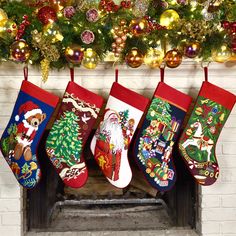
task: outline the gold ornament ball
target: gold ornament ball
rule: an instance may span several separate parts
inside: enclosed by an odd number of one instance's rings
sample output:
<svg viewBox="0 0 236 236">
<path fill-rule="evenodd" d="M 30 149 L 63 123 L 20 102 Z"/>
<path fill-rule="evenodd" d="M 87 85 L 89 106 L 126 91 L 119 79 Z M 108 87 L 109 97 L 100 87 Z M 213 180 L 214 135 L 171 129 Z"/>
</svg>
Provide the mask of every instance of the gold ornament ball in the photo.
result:
<svg viewBox="0 0 236 236">
<path fill-rule="evenodd" d="M 74 1 L 70 0 L 50 0 L 49 2 L 51 7 L 53 8 L 58 12 L 60 11 L 67 6 L 72 6 Z"/>
<path fill-rule="evenodd" d="M 20 62 L 24 62 L 28 60 L 30 56 L 31 52 L 31 51 L 27 43 L 23 40 L 17 40 L 19 41 L 15 41 L 10 47 L 10 53 L 13 60 Z"/>
<path fill-rule="evenodd" d="M 118 26 L 114 26 L 113 29 L 115 32 L 119 31 L 120 29 L 120 27 Z"/>
<path fill-rule="evenodd" d="M 4 10 L 0 8 L 0 21 L 5 20 L 9 19 L 8 18 L 8 17 L 5 11 Z"/>
<path fill-rule="evenodd" d="M 117 53 L 121 53 L 123 49 L 121 47 L 117 47 L 116 51 Z"/>
<path fill-rule="evenodd" d="M 97 67 L 99 60 L 99 58 L 97 54 L 93 49 L 89 48 L 84 52 L 84 57 L 82 63 L 85 68 L 90 69 L 95 69 Z"/>
<path fill-rule="evenodd" d="M 127 22 L 125 19 L 121 19 L 120 21 L 120 25 L 123 26 L 124 26 L 128 23 Z"/>
<path fill-rule="evenodd" d="M 123 41 L 126 41 L 127 39 L 127 37 L 128 36 L 124 35 L 121 37 Z"/>
<path fill-rule="evenodd" d="M 125 48 L 125 43 L 124 42 L 119 45 L 121 48 Z"/>
<path fill-rule="evenodd" d="M 147 20 L 143 18 L 138 18 L 140 19 L 135 19 L 131 20 L 130 25 L 129 25 L 131 33 L 135 36 L 137 36 L 135 37 L 141 36 L 147 33 L 149 25 Z"/>
<path fill-rule="evenodd" d="M 64 40 L 63 39 L 63 35 L 61 33 L 59 28 L 56 23 L 53 22 L 48 24 L 43 27 L 43 32 L 44 36 L 52 38 L 51 39 L 53 44 L 54 43 Z"/>
<path fill-rule="evenodd" d="M 117 44 L 121 44 L 123 42 L 122 38 L 118 37 L 116 40 L 116 42 Z"/>
<path fill-rule="evenodd" d="M 73 64 L 77 65 L 81 63 L 84 55 L 83 49 L 78 45 L 70 45 L 72 46 L 68 46 L 65 51 L 65 56 L 68 62 L 72 63 Z"/>
<path fill-rule="evenodd" d="M 164 26 L 168 29 L 172 29 L 178 22 L 180 18 L 178 13 L 174 10 L 171 9 L 167 10 L 166 10 L 161 14 L 160 19 L 160 25 Z"/>
<path fill-rule="evenodd" d="M 8 39 L 9 38 L 14 38 L 16 36 L 17 32 L 17 26 L 15 22 L 9 19 L 4 20 L 0 21 L 0 38 Z"/>
<path fill-rule="evenodd" d="M 175 68 L 179 66 L 182 62 L 182 55 L 178 50 L 174 49 L 169 51 L 168 51 L 165 56 L 165 60 L 167 67 L 171 68 Z"/>
<path fill-rule="evenodd" d="M 230 49 L 227 45 L 228 44 L 225 44 L 221 45 L 221 47 L 217 49 L 212 51 L 212 59 L 216 62 L 223 63 L 228 61 L 231 57 L 232 53 Z"/>
<path fill-rule="evenodd" d="M 164 55 L 163 54 L 162 52 L 156 49 L 150 48 L 147 52 L 144 58 L 144 63 L 151 68 L 156 68 L 160 66 L 163 60 Z"/>
<path fill-rule="evenodd" d="M 128 27 L 124 27 L 123 31 L 124 31 L 125 34 L 129 32 L 129 28 Z"/>
<path fill-rule="evenodd" d="M 184 48 L 184 55 L 189 58 L 194 58 L 198 56 L 199 54 L 201 49 L 201 45 L 197 42 L 189 42 L 191 43 L 187 43 Z"/>
<path fill-rule="evenodd" d="M 126 54 L 125 60 L 128 66 L 132 67 L 133 68 L 137 68 L 141 66 L 144 60 L 144 56 L 143 55 L 137 48 L 133 48 L 131 51 Z"/>
<path fill-rule="evenodd" d="M 124 35 L 124 32 L 121 30 L 117 31 L 116 34 L 120 37 Z"/>
</svg>

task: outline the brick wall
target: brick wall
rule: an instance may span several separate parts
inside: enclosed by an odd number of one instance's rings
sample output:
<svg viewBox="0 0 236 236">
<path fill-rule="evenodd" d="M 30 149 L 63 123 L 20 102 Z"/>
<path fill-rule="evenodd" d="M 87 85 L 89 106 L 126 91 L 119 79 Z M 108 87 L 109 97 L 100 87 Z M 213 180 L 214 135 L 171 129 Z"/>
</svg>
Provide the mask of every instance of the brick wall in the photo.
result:
<svg viewBox="0 0 236 236">
<path fill-rule="evenodd" d="M 198 231 L 205 236 L 236 236 L 236 107 L 232 113 L 222 133 L 218 143 L 216 152 L 219 162 L 221 170 L 219 179 L 215 185 L 211 187 L 200 188 L 199 193 L 201 201 L 199 208 L 199 216 Z M 22 213 L 23 191 L 18 185 L 8 166 L 0 154 L 0 235 L 20 236 L 23 229 L 23 218 Z M 23 77 L 22 72 L 22 66 L 11 64 L 4 64 L 0 66 L 0 134 L 2 134 L 4 128 L 7 124 Z M 195 98 L 201 85 L 203 78 L 203 72 L 200 66 L 196 65 L 191 62 L 185 62 L 182 66 L 176 69 L 166 69 L 166 83 L 182 91 L 190 94 Z M 119 82 L 124 85 L 150 98 L 151 98 L 155 88 L 159 80 L 159 70 L 149 70 L 145 67 L 135 70 L 122 66 L 120 70 Z M 95 70 L 90 71 L 81 69 L 76 69 L 76 82 L 89 89 L 105 97 L 107 97 L 114 78 L 114 70 L 101 65 Z M 223 88 L 227 89 L 236 94 L 236 65 L 232 65 L 210 64 L 210 81 Z M 30 69 L 29 74 L 29 80 L 39 86 L 56 94 L 61 96 L 69 79 L 69 73 L 67 69 L 59 72 L 53 70 L 47 83 L 43 84 L 40 79 L 40 74 L 38 70 L 34 69 Z"/>
</svg>

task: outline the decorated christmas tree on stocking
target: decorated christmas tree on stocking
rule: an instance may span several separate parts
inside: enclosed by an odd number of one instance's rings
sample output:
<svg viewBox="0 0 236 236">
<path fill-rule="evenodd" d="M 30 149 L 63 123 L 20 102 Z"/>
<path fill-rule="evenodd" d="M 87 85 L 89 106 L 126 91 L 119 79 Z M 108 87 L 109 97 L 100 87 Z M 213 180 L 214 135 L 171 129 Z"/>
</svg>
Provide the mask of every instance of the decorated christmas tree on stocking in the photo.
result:
<svg viewBox="0 0 236 236">
<path fill-rule="evenodd" d="M 100 124 L 91 144 L 91 150 L 100 168 L 111 184 L 119 188 L 125 188 L 130 182 L 132 177 L 132 173 L 129 165 L 127 153 L 130 142 L 149 101 L 148 99 L 122 86 L 115 82 L 112 87 L 106 107 L 103 120 Z"/>
<path fill-rule="evenodd" d="M 39 181 L 41 174 L 36 154 L 38 144 L 41 136 L 60 98 L 47 92 L 40 88 L 25 80 L 23 82 L 9 122 L 1 138 L 1 150 L 6 160 L 19 183 L 24 187 L 29 188 L 33 188 Z"/>
<path fill-rule="evenodd" d="M 59 113 L 47 139 L 46 144 L 46 151 L 56 170 L 66 185 L 76 188 L 82 187 L 87 182 L 88 173 L 82 151 L 88 137 L 98 116 L 100 109 L 103 104 L 103 98 L 85 89 L 73 82 L 69 82 L 63 98 Z"/>
<path fill-rule="evenodd" d="M 148 182 L 154 187 L 160 191 L 167 191 L 174 185 L 176 178 L 176 173 L 173 161 L 172 154 L 173 145 L 178 137 L 183 120 L 188 110 L 192 100 L 190 96 L 186 95 L 162 82 L 160 82 L 155 92 L 150 106 L 137 138 L 134 149 L 135 157 L 138 164 Z"/>
<path fill-rule="evenodd" d="M 219 173 L 218 163 L 215 154 L 215 150 L 217 141 L 223 127 L 236 101 L 236 96 L 227 91 L 208 82 L 203 82 L 203 83 L 193 110 L 191 116 L 179 142 L 179 148 L 184 160 L 190 171 L 199 184 L 206 185 L 211 185 L 217 180 Z"/>
</svg>

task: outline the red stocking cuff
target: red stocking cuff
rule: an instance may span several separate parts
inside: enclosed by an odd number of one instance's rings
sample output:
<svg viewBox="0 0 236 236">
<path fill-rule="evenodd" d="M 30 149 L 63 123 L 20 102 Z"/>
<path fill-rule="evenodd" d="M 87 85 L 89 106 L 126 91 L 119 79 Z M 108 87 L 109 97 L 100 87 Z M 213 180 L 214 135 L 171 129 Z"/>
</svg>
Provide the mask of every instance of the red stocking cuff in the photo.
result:
<svg viewBox="0 0 236 236">
<path fill-rule="evenodd" d="M 236 101 L 236 96 L 233 94 L 223 89 L 208 82 L 203 82 L 201 89 L 199 93 L 199 96 L 201 96 L 205 98 L 207 98 L 219 104 L 220 104 L 229 110 L 233 110 L 232 109 Z"/>
<path fill-rule="evenodd" d="M 72 82 L 69 82 L 66 90 L 68 93 L 73 94 L 77 97 L 81 98 L 85 101 L 89 103 L 94 104 L 98 107 L 100 108 L 103 104 L 103 98 L 100 96 L 86 89 L 71 81 Z"/>
<path fill-rule="evenodd" d="M 110 95 L 138 109 L 144 112 L 149 102 L 149 99 L 144 97 L 141 95 L 124 87 L 116 82 L 114 82 L 111 90 Z"/>
<path fill-rule="evenodd" d="M 55 95 L 44 90 L 33 84 L 28 81 L 24 80 L 22 83 L 21 87 L 21 91 L 22 91 L 33 97 L 34 97 L 49 105 L 53 107 L 56 107 L 59 100 L 59 99 L 60 98 Z"/>
<path fill-rule="evenodd" d="M 163 82 L 160 82 L 154 94 L 155 97 L 158 97 L 163 99 L 167 101 L 185 111 L 188 111 L 192 101 L 192 98 L 189 96 L 169 86 Z"/>
</svg>

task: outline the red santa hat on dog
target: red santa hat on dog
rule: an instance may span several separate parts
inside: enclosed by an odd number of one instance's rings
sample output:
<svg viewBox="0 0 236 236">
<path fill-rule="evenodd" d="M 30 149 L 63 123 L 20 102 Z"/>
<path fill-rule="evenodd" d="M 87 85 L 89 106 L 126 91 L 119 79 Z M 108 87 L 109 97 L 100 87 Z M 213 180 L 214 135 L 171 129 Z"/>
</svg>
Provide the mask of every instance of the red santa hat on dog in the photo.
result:
<svg viewBox="0 0 236 236">
<path fill-rule="evenodd" d="M 42 114 L 42 110 L 35 104 L 31 101 L 28 101 L 21 105 L 19 109 L 19 113 L 15 116 L 15 120 L 18 121 L 19 121 L 20 117 L 21 114 L 24 113 L 24 118 L 26 119 L 30 117 L 31 116 L 38 114 Z"/>
</svg>

